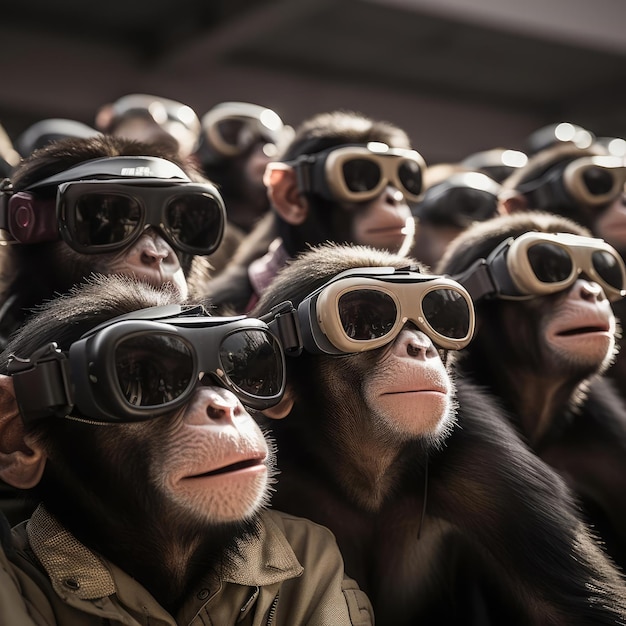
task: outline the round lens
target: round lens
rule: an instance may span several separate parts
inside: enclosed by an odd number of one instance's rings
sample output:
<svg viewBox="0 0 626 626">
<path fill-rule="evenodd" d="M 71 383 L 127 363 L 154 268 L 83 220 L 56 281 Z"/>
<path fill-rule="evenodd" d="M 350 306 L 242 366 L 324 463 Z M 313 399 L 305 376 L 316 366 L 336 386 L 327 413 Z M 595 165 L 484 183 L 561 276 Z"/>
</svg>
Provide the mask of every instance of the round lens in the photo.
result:
<svg viewBox="0 0 626 626">
<path fill-rule="evenodd" d="M 438 334 L 451 339 L 463 339 L 468 336 L 470 325 L 470 309 L 467 301 L 457 290 L 443 288 L 427 291 L 422 300 L 422 308 L 425 319 L 428 323 Z"/>
<path fill-rule="evenodd" d="M 166 219 L 168 231 L 174 243 L 193 250 L 198 254 L 207 254 L 215 249 L 219 245 L 223 231 L 223 213 L 220 205 L 211 195 L 199 193 L 188 193 L 171 199 L 166 208 Z"/>
<path fill-rule="evenodd" d="M 180 398 L 194 382 L 194 362 L 190 348 L 182 339 L 174 335 L 158 333 L 150 333 L 127 338 L 119 343 L 115 351 L 115 367 L 119 388 L 127 402 L 132 406 L 145 407 L 162 407 Z"/>
<path fill-rule="evenodd" d="M 400 181 L 407 191 L 413 195 L 418 196 L 422 190 L 422 172 L 418 163 L 410 160 L 403 160 L 398 167 L 398 176 Z"/>
<path fill-rule="evenodd" d="M 498 200 L 495 195 L 476 189 L 459 187 L 451 190 L 449 201 L 450 208 L 461 216 L 471 221 L 482 221 L 494 216 L 497 214 Z"/>
<path fill-rule="evenodd" d="M 239 389 L 249 395 L 264 398 L 273 397 L 280 393 L 283 385 L 283 365 L 282 352 L 279 344 L 271 334 L 262 330 L 248 330 L 237 331 L 228 336 L 222 341 L 219 352 L 220 362 L 227 378 Z"/>
<path fill-rule="evenodd" d="M 223 142 L 234 148 L 244 148 L 246 132 L 245 131 L 249 123 L 245 120 L 237 118 L 227 118 L 216 123 L 216 128 Z"/>
<path fill-rule="evenodd" d="M 342 167 L 342 172 L 345 183 L 348 189 L 353 192 L 366 192 L 376 188 L 381 179 L 381 171 L 377 163 L 373 160 L 358 158 L 354 158 L 345 162 Z"/>
<path fill-rule="evenodd" d="M 72 235 L 75 241 L 82 246 L 87 247 L 108 246 L 121 243 L 128 239 L 135 231 L 141 220 L 142 210 L 136 199 L 127 196 L 111 193 L 83 193 L 74 204 L 73 221 L 73 231 Z"/>
<path fill-rule="evenodd" d="M 614 178 L 612 172 L 607 169 L 599 167 L 589 167 L 584 172 L 582 178 L 588 190 L 591 194 L 600 196 L 611 192 L 614 186 Z"/>
<path fill-rule="evenodd" d="M 529 248 L 527 254 L 530 265 L 536 277 L 540 282 L 549 283 L 557 283 L 567 280 L 571 275 L 573 268 L 572 260 L 569 253 L 565 248 L 549 243 L 538 243 Z"/>
<path fill-rule="evenodd" d="M 624 283 L 620 264 L 617 258 L 613 255 L 606 251 L 596 251 L 592 253 L 592 260 L 593 266 L 599 277 L 608 285 L 617 289 L 624 289 Z"/>
<path fill-rule="evenodd" d="M 343 330 L 348 337 L 356 341 L 367 341 L 383 337 L 391 331 L 397 319 L 398 312 L 395 301 L 387 294 L 378 290 L 360 289 L 348 292 L 340 297 L 338 303 L 338 311 Z"/>
</svg>

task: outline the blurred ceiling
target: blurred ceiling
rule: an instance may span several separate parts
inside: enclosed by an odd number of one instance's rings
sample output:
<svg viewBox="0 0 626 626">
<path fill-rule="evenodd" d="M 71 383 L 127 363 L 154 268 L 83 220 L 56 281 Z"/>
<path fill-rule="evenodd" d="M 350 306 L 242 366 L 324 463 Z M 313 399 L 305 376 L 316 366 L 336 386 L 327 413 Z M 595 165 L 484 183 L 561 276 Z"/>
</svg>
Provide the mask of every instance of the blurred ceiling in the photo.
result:
<svg viewBox="0 0 626 626">
<path fill-rule="evenodd" d="M 455 159 L 473 151 L 500 145 L 520 148 L 527 133 L 544 124 L 565 120 L 586 126 L 597 134 L 626 137 L 626 1 L 617 0 L 391 0 L 115 0 L 100 2 L 77 0 L 22 0 L 4 4 L 0 25 L 0 48 L 4 76 L 0 88 L 0 122 L 13 138 L 33 122 L 48 117 L 69 117 L 92 125 L 99 106 L 129 92 L 152 93 L 180 100 L 192 106 L 201 115 L 218 101 L 242 99 L 273 107 L 291 124 L 323 109 L 351 108 L 398 123 L 409 131 L 415 145 L 431 160 Z"/>
</svg>

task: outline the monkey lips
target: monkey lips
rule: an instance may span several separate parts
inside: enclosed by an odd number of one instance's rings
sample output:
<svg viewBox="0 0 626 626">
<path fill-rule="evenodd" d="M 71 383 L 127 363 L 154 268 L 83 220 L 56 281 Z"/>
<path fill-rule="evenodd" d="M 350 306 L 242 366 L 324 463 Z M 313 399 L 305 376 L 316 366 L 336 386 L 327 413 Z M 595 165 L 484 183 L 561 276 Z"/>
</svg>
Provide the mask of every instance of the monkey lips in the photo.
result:
<svg viewBox="0 0 626 626">
<path fill-rule="evenodd" d="M 558 316 L 547 325 L 546 334 L 550 348 L 571 361 L 589 365 L 597 364 L 599 366 L 612 355 L 615 345 L 615 320 L 607 300 L 600 303 L 594 303 L 587 306 L 565 307 Z"/>
</svg>

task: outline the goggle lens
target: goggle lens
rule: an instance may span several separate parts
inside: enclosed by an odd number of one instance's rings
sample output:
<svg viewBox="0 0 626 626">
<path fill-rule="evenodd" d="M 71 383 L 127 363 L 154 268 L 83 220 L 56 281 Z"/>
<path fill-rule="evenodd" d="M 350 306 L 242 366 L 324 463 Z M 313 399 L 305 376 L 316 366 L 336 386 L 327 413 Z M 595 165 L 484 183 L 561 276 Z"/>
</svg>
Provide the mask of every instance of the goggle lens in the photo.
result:
<svg viewBox="0 0 626 626">
<path fill-rule="evenodd" d="M 589 167 L 584 172 L 582 177 L 586 187 L 591 194 L 601 196 L 610 192 L 614 186 L 614 178 L 612 172 L 608 169 L 597 167 Z"/>
<path fill-rule="evenodd" d="M 141 218 L 142 211 L 138 202 L 131 197 L 110 193 L 85 193 L 78 200 L 75 206 L 75 239 L 82 246 L 106 246 L 124 241 L 134 233 Z"/>
<path fill-rule="evenodd" d="M 407 191 L 414 195 L 419 196 L 422 190 L 422 174 L 421 169 L 416 162 L 407 160 L 402 162 L 399 166 L 398 171 L 398 176 L 400 181 Z"/>
<path fill-rule="evenodd" d="M 344 332 L 349 338 L 359 341 L 366 341 L 382 337 L 389 333 L 393 327 L 397 318 L 397 307 L 393 299 L 386 293 L 375 290 L 360 289 L 348 292 L 340 297 L 338 303 L 339 315 Z"/>
<path fill-rule="evenodd" d="M 467 302 L 463 296 L 455 290 L 442 288 L 427 292 L 422 299 L 422 308 L 426 322 L 440 335 L 454 339 L 463 339 L 467 337 L 470 327 L 470 310 Z"/>
<path fill-rule="evenodd" d="M 379 184 L 381 177 L 381 171 L 378 165 L 373 161 L 368 159 L 354 158 L 345 162 L 342 167 L 342 172 L 346 185 L 351 192 L 363 192 L 372 190 Z"/>
<path fill-rule="evenodd" d="M 248 394 L 260 397 L 272 397 L 280 393 L 283 373 L 280 347 L 272 335 L 262 330 L 243 330 L 229 335 L 222 341 L 219 352 L 220 360 L 225 374 L 236 387 Z"/>
<path fill-rule="evenodd" d="M 596 251 L 592 253 L 592 261 L 594 269 L 603 281 L 612 287 L 619 289 L 624 287 L 621 269 L 617 259 L 613 255 L 606 251 Z"/>
<path fill-rule="evenodd" d="M 221 213 L 220 208 L 216 201 L 209 196 L 200 194 L 188 194 L 176 197 L 168 203 L 165 214 L 169 233 L 173 240 L 185 246 L 197 249 L 207 249 L 213 247 L 216 242 L 216 237 L 221 231 Z"/>
<path fill-rule="evenodd" d="M 130 405 L 144 407 L 161 407 L 174 401 L 186 392 L 192 383 L 194 368 L 193 356 L 188 346 L 183 340 L 170 335 L 156 333 L 128 338 L 120 342 L 115 351 L 115 365 L 118 384 L 126 400 Z"/>
<path fill-rule="evenodd" d="M 527 254 L 530 265 L 537 279 L 542 282 L 547 283 L 556 283 L 564 281 L 568 279 L 572 272 L 573 268 L 572 260 L 568 251 L 562 247 L 549 243 L 540 243 L 530 247 Z"/>
</svg>

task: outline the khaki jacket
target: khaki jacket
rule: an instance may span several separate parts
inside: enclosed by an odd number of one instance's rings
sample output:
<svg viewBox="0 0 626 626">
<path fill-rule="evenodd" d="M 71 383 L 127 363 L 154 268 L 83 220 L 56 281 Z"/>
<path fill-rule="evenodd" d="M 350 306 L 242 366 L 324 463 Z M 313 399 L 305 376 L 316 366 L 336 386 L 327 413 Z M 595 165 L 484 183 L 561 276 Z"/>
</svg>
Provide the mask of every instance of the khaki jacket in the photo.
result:
<svg viewBox="0 0 626 626">
<path fill-rule="evenodd" d="M 199 581 L 197 588 L 174 617 L 165 611 L 141 585 L 114 565 L 87 549 L 40 506 L 30 520 L 12 529 L 18 553 L 7 560 L 0 556 L 0 582 L 3 586 L 0 595 L 0 625 L 5 626 L 230 626 L 339 626 L 343 625 L 364 626 L 374 623 L 371 605 L 366 595 L 343 572 L 344 565 L 333 535 L 328 529 L 307 520 L 274 511 L 263 513 L 261 536 L 242 543 L 240 557 L 217 584 L 213 578 Z"/>
</svg>

